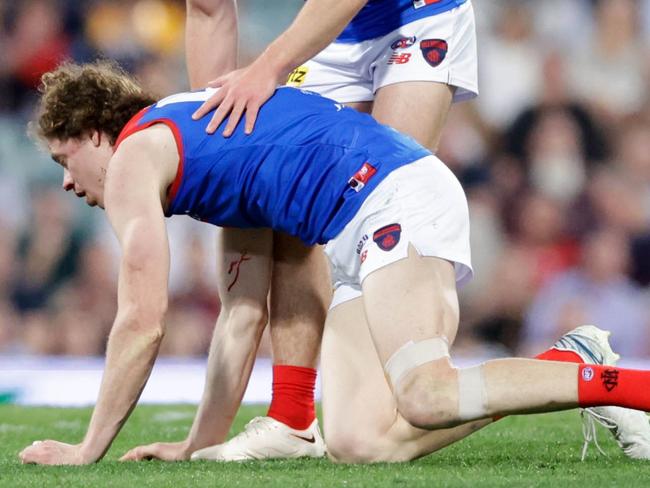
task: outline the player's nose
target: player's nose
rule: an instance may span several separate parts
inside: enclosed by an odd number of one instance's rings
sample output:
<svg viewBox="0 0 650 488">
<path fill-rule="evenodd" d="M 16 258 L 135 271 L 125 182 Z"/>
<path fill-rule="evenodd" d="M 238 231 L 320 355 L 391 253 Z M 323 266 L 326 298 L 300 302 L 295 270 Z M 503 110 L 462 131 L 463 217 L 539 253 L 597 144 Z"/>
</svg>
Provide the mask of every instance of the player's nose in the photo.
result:
<svg viewBox="0 0 650 488">
<path fill-rule="evenodd" d="M 69 191 L 73 189 L 74 189 L 74 181 L 69 172 L 67 169 L 64 169 L 62 185 L 62 187 L 65 191 Z"/>
</svg>

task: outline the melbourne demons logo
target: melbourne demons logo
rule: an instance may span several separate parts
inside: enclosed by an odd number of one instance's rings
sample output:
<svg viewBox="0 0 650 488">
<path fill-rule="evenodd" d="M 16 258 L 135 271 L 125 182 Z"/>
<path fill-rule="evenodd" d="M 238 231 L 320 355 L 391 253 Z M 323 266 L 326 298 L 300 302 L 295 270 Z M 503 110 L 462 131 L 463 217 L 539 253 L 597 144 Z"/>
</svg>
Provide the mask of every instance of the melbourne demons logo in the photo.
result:
<svg viewBox="0 0 650 488">
<path fill-rule="evenodd" d="M 396 40 L 390 46 L 392 50 L 403 49 L 407 48 L 413 45 L 416 41 L 416 36 L 413 36 L 409 37 L 403 37 Z"/>
<path fill-rule="evenodd" d="M 390 251 L 399 243 L 402 230 L 400 224 L 396 223 L 382 227 L 373 233 L 373 240 L 382 251 Z"/>
<path fill-rule="evenodd" d="M 425 39 L 420 42 L 420 48 L 423 56 L 427 63 L 433 67 L 438 66 L 445 59 L 448 49 L 448 45 L 446 41 L 441 39 Z"/>
</svg>

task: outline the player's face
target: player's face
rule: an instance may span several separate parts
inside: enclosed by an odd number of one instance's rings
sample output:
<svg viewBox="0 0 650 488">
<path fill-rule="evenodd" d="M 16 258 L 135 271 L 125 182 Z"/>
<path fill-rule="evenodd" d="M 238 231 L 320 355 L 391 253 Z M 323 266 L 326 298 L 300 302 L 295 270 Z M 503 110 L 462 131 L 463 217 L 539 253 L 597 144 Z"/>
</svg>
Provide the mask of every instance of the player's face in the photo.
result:
<svg viewBox="0 0 650 488">
<path fill-rule="evenodd" d="M 64 171 L 62 186 L 65 191 L 73 191 L 80 198 L 85 197 L 86 203 L 90 206 L 98 206 L 104 209 L 104 182 L 108 163 L 112 155 L 112 147 L 108 144 L 106 136 L 100 137 L 96 132 L 93 136 L 76 139 L 68 139 L 64 140 L 54 139 L 48 141 L 48 146 L 53 160 L 62 166 Z"/>
</svg>

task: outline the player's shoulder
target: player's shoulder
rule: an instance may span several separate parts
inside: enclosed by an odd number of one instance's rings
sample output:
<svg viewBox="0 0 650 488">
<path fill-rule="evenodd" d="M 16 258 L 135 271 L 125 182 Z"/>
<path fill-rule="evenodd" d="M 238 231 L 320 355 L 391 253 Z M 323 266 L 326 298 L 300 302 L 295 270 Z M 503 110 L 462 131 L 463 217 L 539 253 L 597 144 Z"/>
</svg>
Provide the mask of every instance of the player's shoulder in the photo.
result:
<svg viewBox="0 0 650 488">
<path fill-rule="evenodd" d="M 113 155 L 109 164 L 107 172 L 107 182 L 113 187 L 135 187 L 141 185 L 151 189 L 150 181 L 160 181 L 160 188 L 167 188 L 175 178 L 180 162 L 179 152 L 172 129 L 164 123 L 156 123 L 130 135 L 124 139 Z"/>
<path fill-rule="evenodd" d="M 175 138 L 173 130 L 170 126 L 163 121 L 160 121 L 136 131 L 124 138 L 117 149 L 115 155 L 122 157 L 126 156 L 140 159 L 145 158 L 159 157 L 168 151 L 176 150 Z"/>
</svg>

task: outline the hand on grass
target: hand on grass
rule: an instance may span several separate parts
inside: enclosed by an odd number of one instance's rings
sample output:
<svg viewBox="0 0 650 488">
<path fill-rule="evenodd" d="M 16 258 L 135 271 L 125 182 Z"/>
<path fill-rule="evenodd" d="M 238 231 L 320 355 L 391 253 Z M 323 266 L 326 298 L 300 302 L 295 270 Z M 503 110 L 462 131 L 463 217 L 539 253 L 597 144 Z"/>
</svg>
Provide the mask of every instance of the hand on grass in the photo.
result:
<svg viewBox="0 0 650 488">
<path fill-rule="evenodd" d="M 37 441 L 20 452 L 19 457 L 24 464 L 61 465 L 76 465 L 89 464 L 95 460 L 84 460 L 81 445 L 73 445 L 51 440 Z"/>
<path fill-rule="evenodd" d="M 189 451 L 187 443 L 185 441 L 173 443 L 155 443 L 136 447 L 130 450 L 120 458 L 120 461 L 136 461 L 156 459 L 164 461 L 180 461 L 189 460 L 191 452 Z"/>
</svg>

